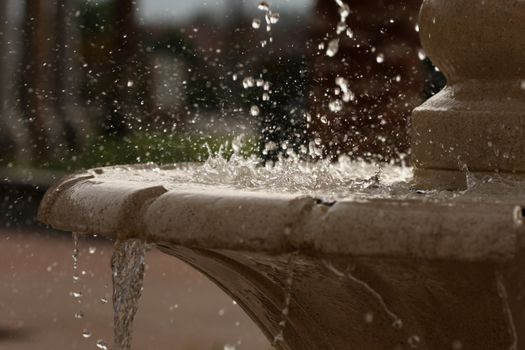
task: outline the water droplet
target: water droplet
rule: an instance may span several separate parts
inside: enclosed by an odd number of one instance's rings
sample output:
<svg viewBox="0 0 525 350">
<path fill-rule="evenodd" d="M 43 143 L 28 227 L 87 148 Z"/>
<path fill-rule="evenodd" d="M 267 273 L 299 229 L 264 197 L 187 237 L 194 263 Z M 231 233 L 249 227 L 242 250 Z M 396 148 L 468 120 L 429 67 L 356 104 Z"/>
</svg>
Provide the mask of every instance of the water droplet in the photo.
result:
<svg viewBox="0 0 525 350">
<path fill-rule="evenodd" d="M 236 350 L 236 347 L 233 345 L 226 344 L 225 346 L 224 344 L 224 350 Z"/>
<path fill-rule="evenodd" d="M 243 87 L 246 89 L 254 86 L 255 84 L 255 80 L 251 77 L 245 77 L 243 80 Z"/>
<path fill-rule="evenodd" d="M 74 317 L 77 319 L 82 319 L 84 316 L 83 312 L 79 311 L 80 312 L 75 313 Z"/>
<path fill-rule="evenodd" d="M 259 115 L 260 111 L 259 107 L 254 105 L 250 109 L 250 115 L 254 117 Z"/>
<path fill-rule="evenodd" d="M 225 310 L 224 309 L 220 309 L 218 312 L 218 313 L 219 316 L 223 316 L 225 314 Z"/>
<path fill-rule="evenodd" d="M 408 344 L 409 344 L 412 349 L 418 348 L 421 343 L 421 341 L 420 337 L 416 335 L 411 335 L 408 340 Z"/>
<path fill-rule="evenodd" d="M 335 113 L 340 112 L 343 108 L 343 104 L 341 100 L 337 99 L 338 100 L 334 100 L 329 103 L 329 107 L 330 111 L 335 112 Z"/>
<path fill-rule="evenodd" d="M 108 303 L 108 299 L 104 297 L 102 297 L 101 299 L 100 297 L 100 301 L 103 305 L 104 304 Z"/>
<path fill-rule="evenodd" d="M 72 293 L 71 291 L 71 295 L 75 298 L 81 298 L 83 294 L 82 293 L 77 291 L 73 291 Z"/>
<path fill-rule="evenodd" d="M 323 124 L 327 124 L 328 122 L 328 120 L 326 116 L 324 114 L 320 119 Z"/>
<path fill-rule="evenodd" d="M 84 329 L 82 332 L 82 334 L 83 338 L 87 338 L 86 339 L 91 337 L 92 336 L 91 332 L 87 329 Z"/>
<path fill-rule="evenodd" d="M 420 30 L 419 24 L 416 24 L 414 28 L 416 32 L 419 32 Z"/>
<path fill-rule="evenodd" d="M 330 57 L 334 57 L 337 53 L 339 49 L 339 38 L 337 38 L 332 40 L 331 40 L 328 45 L 328 47 L 326 51 L 326 55 Z"/>
<path fill-rule="evenodd" d="M 521 89 L 524 90 L 525 90 L 525 80 L 522 80 L 520 84 Z"/>
<path fill-rule="evenodd" d="M 104 350 L 108 350 L 109 349 L 107 344 L 104 340 L 100 339 L 98 339 L 96 344 L 97 348 Z"/>
<path fill-rule="evenodd" d="M 257 29 L 259 29 L 261 25 L 261 20 L 257 18 L 254 18 L 252 22 L 252 28 Z"/>
<path fill-rule="evenodd" d="M 263 1 L 258 4 L 258 9 L 262 11 L 268 11 L 270 10 L 270 6 L 267 1 Z"/>
<path fill-rule="evenodd" d="M 426 55 L 425 51 L 423 49 L 419 49 L 418 52 L 418 56 L 419 60 L 423 61 L 424 60 L 425 60 L 427 56 Z"/>
<path fill-rule="evenodd" d="M 368 324 L 369 324 L 373 323 L 374 319 L 374 314 L 370 312 L 367 312 L 364 317 L 364 322 Z"/>
<path fill-rule="evenodd" d="M 134 86 L 134 82 L 130 80 L 130 81 L 127 82 L 127 87 L 133 87 Z"/>
<path fill-rule="evenodd" d="M 234 73 L 232 76 L 232 80 L 235 81 L 237 81 L 238 77 L 238 75 Z"/>
<path fill-rule="evenodd" d="M 95 254 L 97 248 L 95 247 L 89 247 L 89 250 L 88 250 L 90 254 Z"/>
<path fill-rule="evenodd" d="M 280 18 L 280 14 L 278 13 L 273 12 L 269 14 L 269 22 L 272 24 L 277 24 Z"/>
<path fill-rule="evenodd" d="M 376 62 L 382 64 L 380 63 L 384 63 L 385 59 L 385 58 L 384 54 L 380 53 L 376 56 Z"/>
<path fill-rule="evenodd" d="M 262 100 L 265 101 L 269 101 L 270 99 L 270 95 L 266 92 L 264 92 L 262 96 Z"/>
</svg>

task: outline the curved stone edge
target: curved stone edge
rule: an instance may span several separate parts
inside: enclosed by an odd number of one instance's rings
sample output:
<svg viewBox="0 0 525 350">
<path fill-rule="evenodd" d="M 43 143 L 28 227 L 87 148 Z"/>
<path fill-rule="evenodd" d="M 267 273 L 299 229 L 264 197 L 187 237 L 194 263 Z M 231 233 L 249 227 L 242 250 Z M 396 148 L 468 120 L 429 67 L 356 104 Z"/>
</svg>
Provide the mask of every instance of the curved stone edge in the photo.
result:
<svg viewBox="0 0 525 350">
<path fill-rule="evenodd" d="M 439 202 L 420 200 L 391 200 L 379 199 L 363 201 L 346 200 L 330 203 L 307 196 L 226 189 L 210 191 L 202 187 L 191 187 L 168 190 L 161 185 L 113 179 L 97 179 L 96 172 L 85 172 L 67 177 L 47 193 L 41 205 L 39 219 L 57 229 L 92 234 L 100 234 L 114 238 L 140 237 L 152 241 L 167 241 L 189 247 L 208 249 L 224 249 L 280 253 L 297 250 L 331 254 L 404 257 L 408 258 L 505 261 L 515 258 L 522 248 L 525 228 L 514 220 L 515 206 L 507 203 Z"/>
<path fill-rule="evenodd" d="M 144 184 L 118 180 L 112 182 L 97 180 L 97 175 L 103 172 L 102 167 L 67 176 L 61 180 L 47 192 L 40 205 L 38 216 L 38 220 L 57 229 L 88 234 L 101 234 L 113 238 L 122 238 L 141 237 L 145 231 L 142 218 L 142 211 L 153 200 L 166 192 L 165 188 L 159 185 L 151 186 L 144 186 Z M 143 170 L 151 167 L 146 165 L 142 166 L 133 166 L 133 170 Z"/>
</svg>

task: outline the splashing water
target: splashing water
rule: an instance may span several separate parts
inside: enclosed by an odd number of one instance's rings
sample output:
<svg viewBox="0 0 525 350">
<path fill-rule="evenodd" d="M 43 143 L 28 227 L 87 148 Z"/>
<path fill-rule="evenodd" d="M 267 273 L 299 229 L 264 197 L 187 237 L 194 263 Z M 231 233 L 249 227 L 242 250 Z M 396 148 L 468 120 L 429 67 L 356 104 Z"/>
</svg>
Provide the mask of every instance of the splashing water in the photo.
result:
<svg viewBox="0 0 525 350">
<path fill-rule="evenodd" d="M 118 350 L 131 350 L 132 326 L 133 320 L 138 309 L 138 302 L 142 292 L 143 287 L 144 267 L 144 261 L 146 250 L 146 244 L 142 241 L 136 239 L 123 241 L 118 240 L 115 244 L 115 249 L 111 260 L 113 285 L 114 330 L 114 339 L 115 345 Z"/>
<path fill-rule="evenodd" d="M 245 159 L 234 154 L 229 160 L 221 156 L 210 157 L 202 166 L 196 168 L 192 171 L 191 182 L 212 185 L 228 185 L 232 187 L 266 191 L 293 192 L 299 192 L 325 198 L 339 198 L 358 195 L 364 192 L 369 196 L 374 194 L 383 195 L 392 191 L 395 185 L 402 187 L 406 192 L 408 187 L 407 181 L 412 177 L 412 170 L 408 167 L 389 165 L 383 165 L 354 161 L 347 157 L 340 157 L 338 162 L 334 163 L 329 160 L 321 160 L 314 163 L 302 160 L 299 156 L 291 152 L 287 152 L 288 158 L 281 157 L 276 163 L 266 163 L 262 166 L 260 160 L 254 157 Z"/>
<path fill-rule="evenodd" d="M 340 21 L 338 23 L 336 27 L 336 36 L 338 37 L 332 39 L 329 43 L 326 51 L 326 55 L 330 57 L 334 57 L 337 55 L 339 48 L 339 42 L 341 34 L 345 32 L 349 38 L 353 38 L 353 32 L 349 28 L 347 23 L 347 19 L 350 14 L 350 9 L 347 3 L 346 3 L 341 0 L 335 0 L 336 4 L 337 4 L 340 17 Z M 319 44 L 320 49 L 324 48 L 324 43 Z"/>
</svg>

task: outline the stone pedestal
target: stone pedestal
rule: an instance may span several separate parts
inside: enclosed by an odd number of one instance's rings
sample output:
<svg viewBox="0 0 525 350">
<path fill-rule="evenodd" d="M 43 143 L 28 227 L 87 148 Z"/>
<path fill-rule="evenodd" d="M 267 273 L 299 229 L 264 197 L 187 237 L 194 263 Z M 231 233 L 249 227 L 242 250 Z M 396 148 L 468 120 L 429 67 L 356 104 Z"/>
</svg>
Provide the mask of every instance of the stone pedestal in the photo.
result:
<svg viewBox="0 0 525 350">
<path fill-rule="evenodd" d="M 525 179 L 525 42 L 522 37 L 525 30 L 525 2 L 516 0 L 424 0 L 420 16 L 420 33 L 422 45 L 430 58 L 447 77 L 448 83 L 446 88 L 414 111 L 412 125 L 413 162 L 415 167 L 415 183 L 417 187 L 451 189 L 466 188 L 466 172 L 505 176 L 516 179 Z"/>
</svg>

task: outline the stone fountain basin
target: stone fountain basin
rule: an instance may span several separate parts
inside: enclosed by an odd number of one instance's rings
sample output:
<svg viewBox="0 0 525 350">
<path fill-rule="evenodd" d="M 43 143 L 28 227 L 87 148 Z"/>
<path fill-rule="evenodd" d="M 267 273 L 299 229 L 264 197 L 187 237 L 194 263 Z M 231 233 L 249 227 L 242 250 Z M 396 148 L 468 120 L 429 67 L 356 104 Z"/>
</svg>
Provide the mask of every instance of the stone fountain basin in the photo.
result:
<svg viewBox="0 0 525 350">
<path fill-rule="evenodd" d="M 156 244 L 159 249 L 183 260 L 204 273 L 240 304 L 271 340 L 284 338 L 275 345 L 282 349 L 492 349 L 510 349 L 517 341 L 524 314 L 522 298 L 525 276 L 522 272 L 525 227 L 522 223 L 520 202 L 515 197 L 493 194 L 485 196 L 451 196 L 446 199 L 429 195 L 377 198 L 362 196 L 331 201 L 302 193 L 273 192 L 193 183 L 191 175 L 181 176 L 180 169 L 187 165 L 163 168 L 152 165 L 102 168 L 82 172 L 66 177 L 47 193 L 41 204 L 39 215 L 41 221 L 61 230 L 119 238 L 141 238 Z"/>
</svg>

